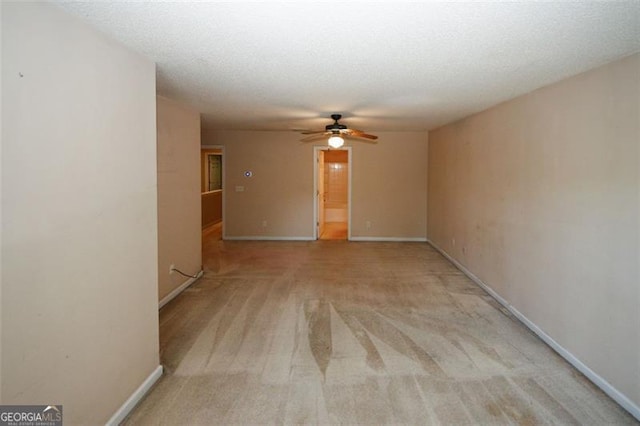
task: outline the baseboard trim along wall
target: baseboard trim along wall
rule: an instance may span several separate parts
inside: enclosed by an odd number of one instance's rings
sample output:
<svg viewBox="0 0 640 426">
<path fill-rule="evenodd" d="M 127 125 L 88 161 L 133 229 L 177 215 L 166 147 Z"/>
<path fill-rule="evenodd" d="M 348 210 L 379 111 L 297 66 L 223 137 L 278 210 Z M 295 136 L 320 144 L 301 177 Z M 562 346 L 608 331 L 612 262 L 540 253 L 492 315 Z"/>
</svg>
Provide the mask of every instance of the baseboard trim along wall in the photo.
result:
<svg viewBox="0 0 640 426">
<path fill-rule="evenodd" d="M 490 287 L 472 273 L 467 268 L 430 240 L 427 240 L 429 244 L 457 267 L 462 272 L 469 278 L 482 288 L 497 301 L 502 305 L 549 346 L 590 380 L 610 397 L 637 419 L 640 420 L 640 407 L 586 365 L 542 330 L 534 323 L 521 313 L 506 300 Z"/>
<path fill-rule="evenodd" d="M 162 299 L 160 300 L 158 309 L 160 309 L 187 288 L 201 277 L 203 276 L 203 270 L 200 270 L 194 278 L 190 278 L 178 287 L 175 289 Z"/>
<path fill-rule="evenodd" d="M 422 237 L 352 237 L 348 240 L 359 242 L 427 242 L 427 239 Z"/>
<path fill-rule="evenodd" d="M 108 426 L 117 426 L 123 421 L 142 399 L 163 374 L 163 368 L 160 364 L 132 394 L 127 400 L 113 415 L 106 424 Z"/>
<path fill-rule="evenodd" d="M 315 240 L 311 237 L 289 237 L 267 236 L 226 236 L 222 238 L 225 240 L 238 240 L 245 241 L 243 240 L 252 241 L 311 241 Z"/>
<path fill-rule="evenodd" d="M 269 237 L 261 236 L 234 236 L 232 237 L 224 237 L 223 240 L 258 241 L 315 241 L 315 239 L 311 237 L 275 237 L 267 236 Z M 348 241 L 361 242 L 427 242 L 427 239 L 422 237 L 351 237 Z"/>
</svg>

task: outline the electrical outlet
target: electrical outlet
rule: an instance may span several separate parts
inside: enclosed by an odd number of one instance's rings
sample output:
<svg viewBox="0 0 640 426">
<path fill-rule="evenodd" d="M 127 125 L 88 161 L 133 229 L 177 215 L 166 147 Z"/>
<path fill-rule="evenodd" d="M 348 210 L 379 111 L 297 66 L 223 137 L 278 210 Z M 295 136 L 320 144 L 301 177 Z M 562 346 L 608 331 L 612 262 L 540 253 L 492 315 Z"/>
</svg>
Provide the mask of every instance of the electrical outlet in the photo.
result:
<svg viewBox="0 0 640 426">
<path fill-rule="evenodd" d="M 173 264 L 170 265 L 169 273 L 170 275 L 174 273 L 175 267 L 175 265 Z"/>
<path fill-rule="evenodd" d="M 366 221 L 366 229 L 370 229 L 371 227 L 371 221 Z"/>
<path fill-rule="evenodd" d="M 267 227 L 267 222 L 268 221 L 264 220 L 262 222 L 262 227 L 265 228 Z"/>
</svg>

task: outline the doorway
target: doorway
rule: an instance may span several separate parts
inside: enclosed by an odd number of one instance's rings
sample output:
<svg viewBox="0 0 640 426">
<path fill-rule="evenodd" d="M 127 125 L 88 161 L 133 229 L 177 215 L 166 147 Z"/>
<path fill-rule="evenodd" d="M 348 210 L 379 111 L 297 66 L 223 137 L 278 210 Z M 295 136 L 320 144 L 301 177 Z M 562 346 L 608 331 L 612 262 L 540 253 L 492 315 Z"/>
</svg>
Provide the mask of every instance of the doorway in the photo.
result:
<svg viewBox="0 0 640 426">
<path fill-rule="evenodd" d="M 201 197 L 203 241 L 203 247 L 212 241 L 217 241 L 222 239 L 223 231 L 223 189 L 224 158 L 222 146 L 201 146 Z"/>
<path fill-rule="evenodd" d="M 315 161 L 315 209 L 315 221 L 316 227 L 314 235 L 315 239 L 330 240 L 349 240 L 350 234 L 351 165 L 351 147 L 346 147 L 342 149 L 329 149 L 325 147 L 314 147 Z"/>
</svg>

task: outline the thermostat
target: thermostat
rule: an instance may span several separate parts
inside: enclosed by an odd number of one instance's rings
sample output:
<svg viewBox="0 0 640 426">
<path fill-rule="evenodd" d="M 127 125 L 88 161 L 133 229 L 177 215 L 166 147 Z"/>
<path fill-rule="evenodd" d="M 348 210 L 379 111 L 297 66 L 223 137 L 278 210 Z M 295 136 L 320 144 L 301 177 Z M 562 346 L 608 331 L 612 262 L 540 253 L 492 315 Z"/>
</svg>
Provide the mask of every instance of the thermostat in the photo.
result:
<svg viewBox="0 0 640 426">
<path fill-rule="evenodd" d="M 253 174 L 252 171 L 245 171 L 244 174 L 244 176 L 248 178 L 251 177 L 252 177 Z"/>
</svg>

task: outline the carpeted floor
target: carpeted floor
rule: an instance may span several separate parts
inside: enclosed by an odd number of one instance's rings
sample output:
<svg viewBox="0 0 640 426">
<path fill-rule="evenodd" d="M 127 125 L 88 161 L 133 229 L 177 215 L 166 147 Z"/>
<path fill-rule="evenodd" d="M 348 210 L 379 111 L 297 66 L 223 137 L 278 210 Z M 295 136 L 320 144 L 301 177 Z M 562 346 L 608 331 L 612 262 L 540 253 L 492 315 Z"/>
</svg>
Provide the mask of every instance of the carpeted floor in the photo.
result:
<svg viewBox="0 0 640 426">
<path fill-rule="evenodd" d="M 167 372 L 128 420 L 128 424 L 396 424 L 590 424 L 635 424 L 633 418 L 550 349 L 426 243 L 359 243 L 340 241 L 292 242 L 213 241 L 205 244 L 205 276 L 160 311 L 161 361 Z"/>
</svg>

